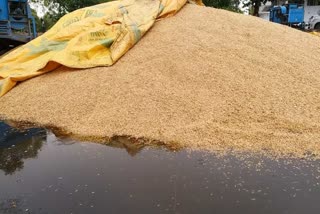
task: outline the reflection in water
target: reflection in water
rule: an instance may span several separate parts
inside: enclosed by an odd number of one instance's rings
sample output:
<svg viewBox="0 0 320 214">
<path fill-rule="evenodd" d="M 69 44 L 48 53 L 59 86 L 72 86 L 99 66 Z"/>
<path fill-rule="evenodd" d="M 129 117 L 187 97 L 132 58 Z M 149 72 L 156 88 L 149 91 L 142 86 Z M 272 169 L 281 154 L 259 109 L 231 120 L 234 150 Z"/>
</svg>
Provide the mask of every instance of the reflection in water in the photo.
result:
<svg viewBox="0 0 320 214">
<path fill-rule="evenodd" d="M 0 122 L 0 170 L 2 170 L 7 174 L 12 174 L 16 171 L 22 169 L 24 165 L 24 159 L 37 157 L 38 152 L 41 148 L 44 140 L 46 140 L 46 130 L 38 128 L 24 129 L 17 129 L 13 128 L 5 123 Z"/>
<path fill-rule="evenodd" d="M 36 158 L 39 151 L 46 140 L 47 136 L 47 130 L 40 128 L 30 128 L 30 125 L 26 124 L 22 124 L 11 122 L 7 122 L 5 123 L 0 121 L 0 170 L 4 171 L 6 175 L 12 174 L 16 171 L 22 169 L 24 165 L 24 159 L 31 158 Z M 138 139 L 125 136 L 114 136 L 107 141 L 104 145 L 115 148 L 125 149 L 130 156 L 134 156 L 143 150 L 146 146 L 150 144 L 153 146 L 162 147 L 166 147 L 167 150 L 174 151 L 180 150 L 179 146 L 170 143 L 170 148 L 161 142 L 157 142 L 147 143 L 148 141 L 144 139 Z M 63 145 L 67 145 L 72 144 L 77 141 L 72 140 L 72 136 L 67 136 L 61 132 L 57 129 L 53 129 L 52 131 L 55 136 L 58 136 L 59 140 Z"/>
<path fill-rule="evenodd" d="M 130 156 L 134 156 L 141 152 L 145 147 L 153 147 L 165 149 L 169 151 L 173 151 L 174 152 L 182 150 L 184 148 L 180 144 L 173 142 L 167 144 L 161 141 L 144 138 L 137 138 L 129 136 L 123 135 L 117 135 L 110 137 L 103 138 L 86 136 L 76 135 L 71 135 L 55 127 L 51 127 L 50 130 L 58 139 L 63 145 L 67 145 L 72 144 L 76 142 L 94 142 L 108 146 L 114 148 L 125 149 Z"/>
<path fill-rule="evenodd" d="M 226 155 L 222 157 L 211 153 L 186 151 L 168 152 L 172 148 L 160 149 L 149 148 L 143 149 L 149 143 L 143 139 L 137 139 L 125 137 L 114 137 L 106 142 L 108 146 L 85 142 L 80 142 L 47 130 L 33 128 L 29 129 L 21 128 L 13 129 L 0 121 L 0 214 L 25 213 L 49 214 L 64 213 L 95 213 L 99 214 L 110 213 L 152 213 L 156 214 L 169 213 L 180 213 L 187 214 L 200 213 L 204 214 L 219 213 L 256 213 L 267 214 L 271 213 L 280 214 L 284 213 L 297 214 L 303 213 L 318 214 L 320 209 L 320 162 L 295 159 L 285 159 L 275 160 L 249 154 L 241 156 Z M 125 149 L 130 155 L 126 154 Z"/>
<path fill-rule="evenodd" d="M 144 149 L 147 145 L 152 146 L 158 147 L 165 148 L 169 151 L 178 151 L 182 149 L 180 146 L 172 143 L 167 145 L 164 143 L 160 141 L 153 141 L 150 143 L 146 143 L 149 141 L 145 139 L 139 139 L 126 136 L 115 136 L 110 139 L 110 140 L 106 145 L 111 147 L 125 149 L 129 155 L 134 156 L 136 155 Z"/>
<path fill-rule="evenodd" d="M 142 151 L 145 146 L 144 144 L 138 141 L 133 139 L 131 141 L 129 138 L 125 137 L 114 137 L 107 145 L 111 147 L 125 149 L 128 153 L 129 155 L 134 156 L 140 152 L 141 151 Z"/>
</svg>

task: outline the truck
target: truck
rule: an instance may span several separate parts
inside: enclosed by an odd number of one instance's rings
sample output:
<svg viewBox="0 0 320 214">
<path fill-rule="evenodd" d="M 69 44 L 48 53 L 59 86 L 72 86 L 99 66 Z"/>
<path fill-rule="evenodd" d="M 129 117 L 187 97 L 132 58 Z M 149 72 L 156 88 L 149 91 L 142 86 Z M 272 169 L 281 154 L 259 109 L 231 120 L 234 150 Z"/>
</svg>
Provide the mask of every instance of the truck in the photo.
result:
<svg viewBox="0 0 320 214">
<path fill-rule="evenodd" d="M 319 31 L 320 31 L 320 16 L 318 15 L 314 15 L 316 16 L 311 16 L 309 20 L 309 29 L 313 29 Z"/>
<path fill-rule="evenodd" d="M 1 0 L 0 3 L 0 51 L 26 43 L 33 39 L 37 37 L 35 18 L 33 17 L 32 12 L 28 3 L 28 0 Z"/>
<path fill-rule="evenodd" d="M 287 25 L 294 27 L 301 28 L 304 30 L 320 30 L 320 0 L 294 0 L 290 1 L 278 0 L 273 1 L 267 1 L 266 4 L 261 6 L 259 12 L 259 16 L 264 19 L 274 22 Z"/>
<path fill-rule="evenodd" d="M 275 6 L 271 7 L 269 17 L 270 22 L 275 22 L 280 24 L 289 25 L 289 26 L 304 29 L 305 25 L 304 18 L 304 10 L 303 5 L 293 4 L 284 4 L 286 5 L 279 6 Z"/>
</svg>

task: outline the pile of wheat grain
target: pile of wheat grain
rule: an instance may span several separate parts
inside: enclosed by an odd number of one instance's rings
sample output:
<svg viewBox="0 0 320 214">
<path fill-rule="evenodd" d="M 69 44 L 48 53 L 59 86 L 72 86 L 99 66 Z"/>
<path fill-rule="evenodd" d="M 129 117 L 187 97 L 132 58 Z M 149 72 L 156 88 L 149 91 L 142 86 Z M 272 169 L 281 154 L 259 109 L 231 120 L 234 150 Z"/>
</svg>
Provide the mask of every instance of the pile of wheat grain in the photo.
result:
<svg viewBox="0 0 320 214">
<path fill-rule="evenodd" d="M 0 99 L 0 114 L 5 118 L 35 122 L 45 125 L 53 125 L 77 135 L 101 137 L 108 137 L 116 135 L 126 135 L 158 140 L 168 143 L 176 143 L 191 148 L 226 151 L 227 150 L 263 152 L 275 155 L 293 155 L 298 157 L 307 155 L 320 156 L 320 38 L 300 31 L 252 17 L 216 9 L 187 5 L 175 16 L 158 22 L 139 43 L 112 67 L 104 67 L 82 70 L 73 70 L 65 68 L 22 83 Z"/>
</svg>

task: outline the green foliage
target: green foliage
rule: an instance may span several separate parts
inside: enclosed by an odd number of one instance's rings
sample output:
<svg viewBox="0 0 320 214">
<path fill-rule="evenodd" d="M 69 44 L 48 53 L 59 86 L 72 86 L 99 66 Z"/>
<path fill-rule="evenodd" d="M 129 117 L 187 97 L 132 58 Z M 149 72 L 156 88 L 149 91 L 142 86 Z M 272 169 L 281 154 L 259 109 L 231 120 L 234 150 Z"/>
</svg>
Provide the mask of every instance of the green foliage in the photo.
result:
<svg viewBox="0 0 320 214">
<path fill-rule="evenodd" d="M 30 0 L 31 2 L 39 4 L 43 6 L 49 10 L 41 20 L 41 28 L 37 29 L 47 30 L 51 27 L 64 15 L 69 12 L 82 8 L 94 5 L 101 3 L 111 1 L 109 0 Z"/>
<path fill-rule="evenodd" d="M 31 9 L 33 17 L 35 18 L 36 26 L 38 33 L 39 31 L 39 30 L 41 27 L 41 21 L 37 14 L 37 12 L 33 9 Z"/>
<path fill-rule="evenodd" d="M 35 14 L 38 32 L 44 32 L 49 29 L 64 15 L 69 12 L 85 7 L 93 5 L 110 1 L 111 0 L 30 0 L 31 2 L 39 4 L 47 8 L 49 12 L 47 12 L 44 17 L 38 18 Z M 240 0 L 203 0 L 203 2 L 206 6 L 224 9 L 236 12 L 242 12 L 239 8 L 239 4 Z"/>
<path fill-rule="evenodd" d="M 240 11 L 239 6 L 240 0 L 203 0 L 203 3 L 207 6 L 217 8 L 223 9 L 235 12 L 241 12 L 241 9 Z"/>
<path fill-rule="evenodd" d="M 36 29 L 38 33 L 43 33 L 45 32 L 52 27 L 55 23 L 55 18 L 49 13 L 45 14 L 42 18 L 38 17 L 37 13 L 33 8 L 32 10 L 32 14 L 35 19 L 36 25 Z"/>
<path fill-rule="evenodd" d="M 250 7 L 250 14 L 254 16 L 259 16 L 259 10 L 260 6 L 265 4 L 269 1 L 274 2 L 274 0 L 251 0 L 247 2 L 244 5 L 244 7 Z"/>
<path fill-rule="evenodd" d="M 56 17 L 53 15 L 49 13 L 47 13 L 47 15 L 46 13 L 42 19 L 41 18 L 42 24 L 41 32 L 45 32 L 53 26 L 56 22 Z"/>
</svg>

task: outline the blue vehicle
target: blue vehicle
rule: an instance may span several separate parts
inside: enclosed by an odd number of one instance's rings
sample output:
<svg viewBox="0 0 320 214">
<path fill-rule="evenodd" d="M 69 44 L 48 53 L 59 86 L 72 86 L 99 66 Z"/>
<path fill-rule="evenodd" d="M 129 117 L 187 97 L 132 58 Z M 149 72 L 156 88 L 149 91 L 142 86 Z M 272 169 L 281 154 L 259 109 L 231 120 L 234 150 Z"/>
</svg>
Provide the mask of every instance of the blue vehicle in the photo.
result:
<svg viewBox="0 0 320 214">
<path fill-rule="evenodd" d="M 29 5 L 27 0 L 0 0 L 0 51 L 11 46 L 15 46 L 26 43 L 33 39 L 37 36 L 35 20 L 33 16 Z"/>
<path fill-rule="evenodd" d="M 285 4 L 287 5 L 277 6 L 273 6 L 270 11 L 269 19 L 272 23 L 273 22 L 298 28 L 304 29 L 305 25 L 304 20 L 304 9 L 303 5 L 293 4 Z"/>
</svg>

